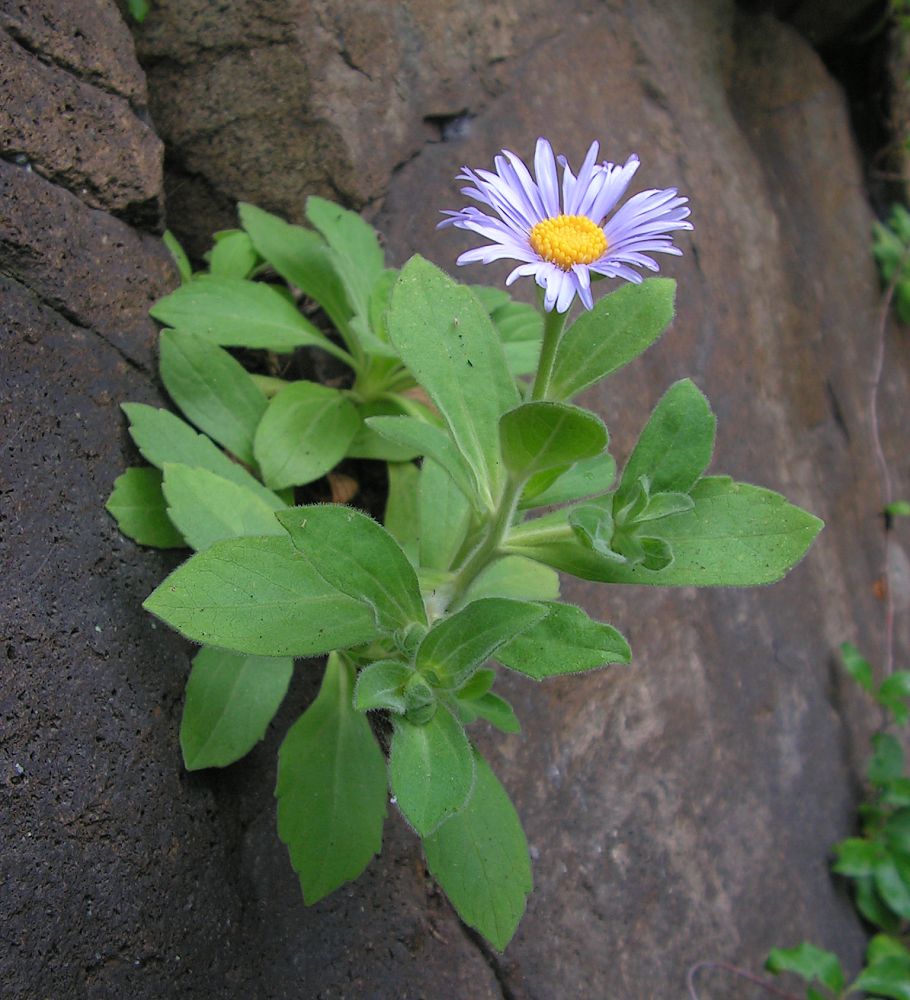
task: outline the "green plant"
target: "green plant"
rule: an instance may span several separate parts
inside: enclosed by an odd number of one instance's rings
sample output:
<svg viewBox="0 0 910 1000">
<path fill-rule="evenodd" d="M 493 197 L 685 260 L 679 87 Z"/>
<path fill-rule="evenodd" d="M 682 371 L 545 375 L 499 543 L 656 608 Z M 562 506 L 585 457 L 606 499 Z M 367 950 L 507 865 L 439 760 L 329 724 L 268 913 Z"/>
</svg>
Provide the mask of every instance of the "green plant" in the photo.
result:
<svg viewBox="0 0 910 1000">
<path fill-rule="evenodd" d="M 191 278 L 152 310 L 163 323 L 163 372 L 176 354 L 205 351 L 206 361 L 184 365 L 179 390 L 172 374 L 163 379 L 174 399 L 209 438 L 164 411 L 127 404 L 134 441 L 157 470 L 130 470 L 151 502 L 129 506 L 120 482 L 109 505 L 133 536 L 197 548 L 146 600 L 146 609 L 201 646 L 189 679 L 181 736 L 187 767 L 223 766 L 245 754 L 262 735 L 286 692 L 295 658 L 329 654 L 319 696 L 290 729 L 279 751 L 278 826 L 309 904 L 357 876 L 380 848 L 388 795 L 420 838 L 430 870 L 464 919 L 501 950 L 513 936 L 531 888 L 531 867 L 522 826 L 507 794 L 474 745 L 466 728 L 482 720 L 509 734 L 520 728 L 512 708 L 495 689 L 497 664 L 535 680 L 631 661 L 630 648 L 618 630 L 559 600 L 558 570 L 593 581 L 655 585 L 748 585 L 776 581 L 803 556 L 822 523 L 771 491 L 706 473 L 714 446 L 715 418 L 706 399 L 689 379 L 675 383 L 657 403 L 618 479 L 603 420 L 572 401 L 580 392 L 623 367 L 658 339 L 673 316 L 674 282 L 657 278 L 624 286 L 593 303 L 588 265 L 640 282 L 630 265 L 652 266 L 643 250 L 675 251 L 664 231 L 690 227 L 676 191 L 636 195 L 599 234 L 592 219 L 553 211 L 555 164 L 549 147 L 538 144 L 537 213 L 551 206 L 526 249 L 510 241 L 545 290 L 540 313 L 510 302 L 505 293 L 462 286 L 417 255 L 397 274 L 383 268 L 372 230 L 339 208 L 312 199 L 307 213 L 319 232 L 292 227 L 247 205 L 240 208 L 244 231 L 223 235 L 210 256 L 211 273 Z M 313 447 L 312 419 L 270 421 L 272 408 L 290 391 L 334 399 L 335 413 L 349 406 L 358 423 L 353 432 L 334 419 L 319 436 L 335 443 L 317 466 L 326 472 L 363 429 L 374 456 L 410 458 L 390 463 L 384 526 L 358 510 L 328 503 L 296 506 L 286 488 L 306 480 L 268 470 L 292 467 Z M 319 346 L 352 368 L 351 392 L 294 382 L 265 403 L 272 382 L 247 375 L 224 346 L 289 351 L 299 346 Z M 563 180 L 566 201 L 597 205 L 628 182 L 637 164 L 595 166 L 591 152 L 580 175 Z M 293 288 L 323 306 L 344 346 L 339 346 L 302 315 Z M 451 218 L 483 235 L 504 230 L 472 208 Z M 290 292 L 251 280 L 267 267 L 286 278 Z M 400 393 L 418 385 L 428 404 L 400 403 Z M 565 327 L 575 293 L 591 308 Z M 230 460 L 214 442 L 226 447 L 247 466 Z"/>
</svg>

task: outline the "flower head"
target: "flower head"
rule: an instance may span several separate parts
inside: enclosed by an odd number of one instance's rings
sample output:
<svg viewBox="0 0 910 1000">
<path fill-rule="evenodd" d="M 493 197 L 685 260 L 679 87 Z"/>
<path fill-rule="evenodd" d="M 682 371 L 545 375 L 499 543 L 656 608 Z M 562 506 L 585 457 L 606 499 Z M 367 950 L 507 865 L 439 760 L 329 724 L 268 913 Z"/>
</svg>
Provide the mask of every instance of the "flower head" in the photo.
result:
<svg viewBox="0 0 910 1000">
<path fill-rule="evenodd" d="M 512 259 L 520 262 L 505 279 L 509 286 L 520 276 L 532 274 L 544 293 L 544 309 L 567 312 L 577 294 L 586 308 L 592 309 L 591 274 L 621 278 L 638 284 L 643 278 L 635 268 L 660 269 L 649 253 L 682 254 L 672 243 L 671 231 L 692 229 L 686 197 L 678 197 L 676 188 L 638 192 L 616 209 L 640 163 L 633 153 L 622 167 L 610 162 L 596 163 L 599 146 L 593 141 L 576 178 L 563 155 L 557 159 L 562 169 L 561 199 L 555 157 L 547 139 L 538 138 L 534 161 L 535 179 L 521 159 L 506 149 L 494 159 L 495 172 L 463 167 L 458 179 L 470 182 L 462 193 L 496 212 L 491 216 L 473 206 L 443 213 L 449 217 L 439 224 L 472 231 L 492 242 L 459 255 L 457 264 Z"/>
</svg>

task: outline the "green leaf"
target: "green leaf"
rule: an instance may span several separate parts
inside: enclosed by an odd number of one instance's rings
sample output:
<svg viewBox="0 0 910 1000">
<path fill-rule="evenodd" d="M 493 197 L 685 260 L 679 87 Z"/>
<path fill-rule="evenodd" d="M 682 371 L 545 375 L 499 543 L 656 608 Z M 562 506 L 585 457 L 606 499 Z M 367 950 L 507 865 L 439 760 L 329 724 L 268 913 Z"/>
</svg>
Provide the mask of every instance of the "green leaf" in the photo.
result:
<svg viewBox="0 0 910 1000">
<path fill-rule="evenodd" d="M 362 318 L 364 325 L 368 323 L 370 297 L 375 284 L 384 271 L 384 256 L 374 229 L 355 213 L 345 209 L 335 203 L 315 196 L 307 198 L 306 210 L 307 218 L 323 236 L 331 249 L 336 271 L 340 277 L 354 312 Z"/>
<path fill-rule="evenodd" d="M 835 845 L 836 860 L 831 869 L 841 875 L 859 877 L 872 874 L 875 865 L 881 854 L 880 849 L 871 841 L 859 838 L 849 838 Z"/>
<path fill-rule="evenodd" d="M 470 501 L 440 464 L 428 458 L 422 462 L 418 492 L 418 506 L 420 531 L 419 564 L 423 567 L 439 570 L 449 570 L 465 539 L 471 522 L 472 512 Z"/>
<path fill-rule="evenodd" d="M 489 312 L 502 342 L 507 365 L 513 377 L 533 374 L 537 370 L 543 332 L 543 316 L 536 308 L 524 303 L 507 300 Z M 475 295 L 479 290 L 475 287 Z"/>
<path fill-rule="evenodd" d="M 145 602 L 142 607 L 194 641 L 240 652 L 271 656 L 313 656 L 333 650 L 360 645 L 379 637 L 373 614 L 363 604 L 338 591 L 319 576 L 284 537 L 229 539 L 195 555 L 169 575 Z"/>
<path fill-rule="evenodd" d="M 627 284 L 597 301 L 593 309 L 582 314 L 564 334 L 558 349 L 549 391 L 554 398 L 567 399 L 630 362 L 658 339 L 674 316 L 675 281 L 663 278 L 651 278 L 638 285 Z"/>
<path fill-rule="evenodd" d="M 893 914 L 878 894 L 873 877 L 857 877 L 854 883 L 855 893 L 855 900 L 857 908 L 864 918 L 871 924 L 882 928 L 888 931 L 896 931 L 900 925 L 900 919 Z"/>
<path fill-rule="evenodd" d="M 547 677 L 584 671 L 614 663 L 630 663 L 631 651 L 624 637 L 614 627 L 591 620 L 580 608 L 559 603 L 542 604 L 547 612 L 546 617 L 538 621 L 498 650 L 495 658 L 508 667 L 540 681 Z"/>
<path fill-rule="evenodd" d="M 139 24 L 144 21 L 151 9 L 151 4 L 150 0 L 127 0 L 127 7 L 132 18 Z"/>
<path fill-rule="evenodd" d="M 905 920 L 910 919 L 910 888 L 906 876 L 910 873 L 908 867 L 893 857 L 883 857 L 877 861 L 873 875 L 876 889 L 890 909 Z"/>
<path fill-rule="evenodd" d="M 360 424 L 360 418 L 352 402 L 338 390 L 307 381 L 297 381 L 289 384 L 272 398 L 257 428 L 253 446 L 255 456 L 267 484 L 274 489 L 311 482 L 333 469 L 343 457 Z"/>
<path fill-rule="evenodd" d="M 868 661 L 862 656 L 856 646 L 846 642 L 841 645 L 840 650 L 844 666 L 850 676 L 867 692 L 873 693 L 875 688 L 872 668 Z"/>
<path fill-rule="evenodd" d="M 444 468 L 467 498 L 471 500 L 478 496 L 478 490 L 472 469 L 449 435 L 441 428 L 409 416 L 379 416 L 367 418 L 367 425 L 385 438 L 402 446 L 415 449 L 419 454 L 428 456 Z"/>
<path fill-rule="evenodd" d="M 411 562 L 416 564 L 420 533 L 419 529 L 418 492 L 420 472 L 413 463 L 389 463 L 387 467 L 389 485 L 388 494 L 383 521 L 386 529 L 403 549 Z"/>
<path fill-rule="evenodd" d="M 376 709 L 387 709 L 400 714 L 405 712 L 407 706 L 403 692 L 405 685 L 413 674 L 413 670 L 401 662 L 390 660 L 382 660 L 370 664 L 360 672 L 355 686 L 353 704 L 356 709 L 363 712 Z"/>
<path fill-rule="evenodd" d="M 360 874 L 381 847 L 382 829 L 386 813 L 387 782 L 385 761 L 365 717 L 352 708 L 353 670 L 334 654 L 330 656 L 318 697 L 289 731 L 280 749 L 276 795 L 278 806 L 278 833 L 288 848 L 293 866 L 299 877 L 305 901 L 309 906 Z"/>
<path fill-rule="evenodd" d="M 202 550 L 221 540 L 229 538 L 274 535 L 281 536 L 285 533 L 277 520 L 273 509 L 254 493 L 204 469 L 195 469 L 184 465 L 165 463 L 163 489 L 168 506 L 168 515 L 192 548 Z"/>
<path fill-rule="evenodd" d="M 578 462 L 551 482 L 545 482 L 542 477 L 550 476 L 550 472 L 541 474 L 531 479 L 526 486 L 522 499 L 519 505 L 521 509 L 533 508 L 566 503 L 597 494 L 602 494 L 609 490 L 615 477 L 616 469 L 615 459 L 608 453 L 604 453 Z M 544 483 L 539 490 L 535 487 L 536 480 Z"/>
<path fill-rule="evenodd" d="M 505 598 L 528 601 L 554 601 L 558 599 L 560 590 L 559 576 L 554 570 L 520 556 L 506 556 L 491 563 L 477 576 L 466 592 L 465 599 L 466 603 L 486 598 Z"/>
<path fill-rule="evenodd" d="M 866 963 L 870 965 L 890 957 L 910 957 L 910 951 L 899 941 L 890 935 L 882 934 L 877 934 L 870 940 L 866 954 Z"/>
<path fill-rule="evenodd" d="M 285 507 L 284 502 L 241 466 L 232 461 L 205 436 L 197 433 L 186 423 L 168 411 L 137 403 L 126 403 L 121 406 L 130 421 L 130 433 L 141 453 L 151 464 L 161 468 L 167 463 L 178 464 L 205 469 L 254 493 L 274 510 Z"/>
<path fill-rule="evenodd" d="M 458 701 L 474 701 L 484 696 L 491 688 L 496 678 L 496 670 L 484 668 L 476 671 L 466 683 L 457 692 Z"/>
<path fill-rule="evenodd" d="M 449 898 L 463 921 L 481 933 L 497 950 L 502 951 L 510 941 L 522 916 L 533 883 L 526 839 L 519 818 L 507 794 L 484 759 L 476 753 L 476 777 L 472 793 L 466 805 L 423 841 L 429 869 Z"/>
<path fill-rule="evenodd" d="M 190 421 L 248 465 L 254 464 L 253 441 L 256 428 L 266 408 L 266 399 L 244 368 L 227 351 L 195 335 L 165 328 L 160 335 L 160 370 L 161 378 L 170 396 Z"/>
<path fill-rule="evenodd" d="M 713 451 L 716 420 L 705 397 L 690 380 L 684 379 L 672 385 L 654 409 L 624 469 L 617 493 L 616 509 L 631 499 L 641 477 L 646 477 L 651 494 L 667 492 L 689 493 L 710 462 Z"/>
<path fill-rule="evenodd" d="M 414 725 L 406 720 L 396 718 L 390 753 L 389 772 L 392 790 L 402 814 L 421 837 L 432 833 L 442 821 L 462 808 L 467 800 L 474 782 L 475 764 L 471 747 L 461 725 L 447 709 L 441 705 L 426 725 Z"/>
<path fill-rule="evenodd" d="M 237 208 L 241 223 L 249 235 L 258 253 L 290 284 L 299 288 L 310 298 L 319 303 L 339 330 L 346 331 L 352 314 L 343 285 L 336 272 L 330 249 L 319 234 L 303 227 L 289 224 L 278 217 L 250 204 L 240 203 Z"/>
<path fill-rule="evenodd" d="M 289 657 L 275 658 L 244 655 L 204 646 L 195 656 L 186 690 L 186 697 L 180 732 L 180 742 L 185 765 L 188 770 L 227 766 L 243 757 L 262 738 L 286 694 L 293 671 L 293 660 Z"/>
<path fill-rule="evenodd" d="M 600 418 L 586 410 L 567 404 L 541 401 L 524 403 L 504 414 L 500 420 L 500 437 L 503 459 L 510 472 L 517 477 L 523 478 L 550 469 L 570 466 L 578 461 L 599 456 L 606 447 L 608 440 L 607 430 Z"/>
<path fill-rule="evenodd" d="M 800 560 L 823 525 L 819 519 L 789 503 L 782 496 L 771 491 L 717 477 L 702 479 L 690 492 L 695 504 L 694 510 L 660 520 L 660 537 L 672 547 L 674 563 L 659 573 L 640 565 L 623 564 L 585 547 L 566 524 L 567 511 L 559 511 L 526 523 L 513 530 L 506 544 L 509 551 L 529 557 L 582 578 L 606 582 L 685 586 L 749 586 L 778 581 Z"/>
<path fill-rule="evenodd" d="M 892 674 L 883 681 L 875 695 L 877 701 L 890 712 L 895 722 L 899 725 L 906 724 L 910 716 L 906 700 L 910 695 L 910 672 L 904 671 L 899 671 Z"/>
<path fill-rule="evenodd" d="M 910 517 L 910 503 L 906 500 L 897 500 L 885 506 L 885 513 L 892 516 Z"/>
<path fill-rule="evenodd" d="M 140 544 L 162 548 L 184 548 L 187 544 L 168 516 L 162 490 L 162 475 L 156 468 L 135 467 L 127 470 L 115 480 L 114 488 L 105 506 L 117 522 L 119 530 L 125 535 Z"/>
<path fill-rule="evenodd" d="M 883 784 L 902 776 L 904 765 L 904 754 L 900 743 L 894 735 L 879 732 L 873 735 L 871 739 L 874 753 L 867 766 L 867 774 L 869 781 L 875 784 Z"/>
<path fill-rule="evenodd" d="M 864 970 L 852 984 L 852 989 L 859 989 L 877 997 L 892 998 L 892 1000 L 910 1000 L 910 956 L 893 955 L 882 959 Z"/>
<path fill-rule="evenodd" d="M 209 254 L 210 273 L 228 278 L 245 279 L 260 261 L 248 234 L 240 230 L 232 230 L 216 235 L 216 242 Z"/>
<path fill-rule="evenodd" d="M 790 972 L 799 976 L 808 983 L 819 982 L 837 994 L 843 989 L 845 981 L 840 962 L 835 954 L 823 950 L 807 942 L 801 944 L 791 949 L 776 948 L 769 953 L 765 966 L 767 970 L 775 974 Z"/>
<path fill-rule="evenodd" d="M 473 671 L 493 655 L 499 647 L 545 616 L 548 610 L 540 605 L 498 598 L 486 598 L 469 604 L 459 611 L 435 622 L 418 647 L 415 663 L 417 670 L 430 678 L 432 683 L 448 688 L 459 688 Z"/>
<path fill-rule="evenodd" d="M 882 801 L 890 805 L 900 807 L 905 807 L 910 806 L 910 778 L 902 777 L 898 777 L 881 783 L 881 791 Z"/>
<path fill-rule="evenodd" d="M 499 456 L 498 423 L 501 414 L 519 403 L 518 392 L 506 366 L 501 345 L 487 313 L 470 290 L 457 284 L 428 262 L 416 255 L 405 265 L 393 292 L 389 313 L 389 333 L 393 344 L 419 384 L 425 388 L 447 423 L 457 446 L 474 472 L 483 505 L 492 508 L 503 477 Z"/>
<path fill-rule="evenodd" d="M 410 461 L 421 454 L 421 449 L 406 443 L 400 444 L 383 436 L 366 423 L 372 417 L 403 417 L 402 407 L 392 400 L 382 399 L 356 405 L 362 422 L 348 448 L 347 456 L 353 458 L 364 458 L 397 463 Z M 420 404 L 409 404 L 416 407 Z"/>
<path fill-rule="evenodd" d="M 501 731 L 508 734 L 515 734 L 521 732 L 521 726 L 511 706 L 507 701 L 492 693 L 487 693 L 478 698 L 471 701 L 470 706 L 472 711 Z"/>
<path fill-rule="evenodd" d="M 162 237 L 162 241 L 169 252 L 177 268 L 181 283 L 187 283 L 192 279 L 193 275 L 191 264 L 181 244 L 170 230 L 166 230 Z M 130 0 L 131 3 L 137 3 L 147 6 L 148 0 Z"/>
<path fill-rule="evenodd" d="M 305 559 L 324 580 L 340 592 L 358 601 L 373 614 L 378 628 L 389 631 L 405 628 L 415 622 L 426 624 L 426 616 L 415 571 L 397 542 L 387 531 L 368 516 L 352 508 L 329 504 L 296 507 L 280 513 L 278 518 Z"/>
<path fill-rule="evenodd" d="M 898 810 L 888 817 L 884 829 L 884 838 L 890 850 L 895 854 L 903 855 L 905 859 L 910 859 L 910 808 L 905 807 Z"/>
<path fill-rule="evenodd" d="M 218 345 L 265 349 L 287 354 L 301 346 L 317 346 L 345 360 L 349 360 L 347 354 L 327 340 L 298 310 L 283 294 L 267 284 L 222 276 L 201 274 L 156 303 L 150 311 L 151 315 L 162 323 L 199 336 Z"/>
</svg>

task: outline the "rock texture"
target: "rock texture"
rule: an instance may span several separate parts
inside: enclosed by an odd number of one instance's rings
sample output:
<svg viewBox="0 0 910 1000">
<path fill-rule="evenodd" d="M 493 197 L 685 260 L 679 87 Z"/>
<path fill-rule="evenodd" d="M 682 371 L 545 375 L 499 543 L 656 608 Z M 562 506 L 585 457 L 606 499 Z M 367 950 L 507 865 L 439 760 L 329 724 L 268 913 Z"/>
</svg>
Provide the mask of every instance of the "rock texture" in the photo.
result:
<svg viewBox="0 0 910 1000">
<path fill-rule="evenodd" d="M 679 280 L 678 321 L 658 346 L 588 398 L 610 425 L 617 455 L 625 455 L 654 402 L 673 379 L 692 374 L 720 416 L 716 469 L 781 490 L 829 522 L 807 560 L 782 584 L 755 591 L 650 591 L 568 584 L 567 596 L 624 629 L 636 652 L 635 667 L 540 685 L 508 683 L 524 734 L 481 739 L 524 817 L 535 861 L 536 892 L 514 943 L 498 958 L 466 934 L 426 877 L 416 845 L 399 820 L 390 821 L 383 856 L 355 883 L 307 911 L 273 827 L 274 754 L 282 733 L 314 694 L 319 666 L 303 667 L 270 736 L 243 762 L 221 774 L 183 774 L 176 741 L 189 649 L 142 614 L 139 603 L 175 560 L 122 540 L 101 506 L 117 473 L 136 460 L 116 404 L 158 398 L 148 304 L 176 280 L 158 241 L 123 221 L 149 226 L 162 194 L 143 124 L 145 85 L 113 2 L 93 0 L 96 15 L 77 26 L 62 2 L 0 3 L 0 73 L 61 82 L 74 108 L 49 122 L 4 90 L 2 147 L 0 173 L 0 304 L 4 469 L 0 516 L 3 766 L 3 996 L 36 997 L 514 998 L 683 996 L 688 966 L 708 958 L 759 968 L 769 947 L 811 939 L 856 963 L 865 942 L 847 899 L 827 873 L 826 851 L 852 824 L 869 720 L 832 660 L 844 638 L 880 657 L 883 613 L 874 589 L 884 564 L 879 475 L 870 444 L 869 408 L 879 294 L 867 236 L 871 220 L 842 94 L 808 43 L 792 27 L 724 0 L 482 3 L 248 1 L 227 5 L 157 0 L 139 36 L 155 124 L 167 143 L 169 222 L 199 253 L 213 229 L 231 225 L 234 200 L 250 199 L 299 219 L 308 193 L 333 193 L 371 212 L 396 263 L 418 250 L 451 269 L 461 236 L 434 230 L 439 209 L 462 204 L 453 177 L 461 163 L 485 166 L 502 145 L 526 155 L 543 133 L 576 162 L 595 136 L 613 158 L 641 154 L 640 187 L 677 185 L 691 197 L 696 231 L 665 269 Z M 880 401 L 883 440 L 898 493 L 910 492 L 905 446 L 910 347 L 891 329 Z M 707 970 L 698 981 L 701 1000 L 764 995 Z M 909 595 L 895 573 L 898 664 L 910 646 Z M 891 533 L 891 564 L 906 567 L 906 524 Z M 498 280 L 502 272 L 472 271 L 466 280 Z M 86 125 L 103 119 L 117 141 Z"/>
</svg>

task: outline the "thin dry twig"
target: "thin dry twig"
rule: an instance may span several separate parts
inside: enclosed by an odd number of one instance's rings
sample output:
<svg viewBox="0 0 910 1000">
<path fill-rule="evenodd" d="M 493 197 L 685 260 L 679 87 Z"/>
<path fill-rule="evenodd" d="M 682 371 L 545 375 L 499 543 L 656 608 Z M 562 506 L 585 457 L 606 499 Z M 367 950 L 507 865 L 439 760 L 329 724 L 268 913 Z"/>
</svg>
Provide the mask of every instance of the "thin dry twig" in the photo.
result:
<svg viewBox="0 0 910 1000">
<path fill-rule="evenodd" d="M 884 365 L 889 313 L 895 290 L 910 256 L 910 245 L 904 251 L 882 296 L 876 328 L 876 353 L 869 404 L 869 420 L 874 454 L 878 465 L 881 479 L 881 507 L 883 511 L 893 501 L 891 476 L 881 441 L 878 414 L 878 399 Z M 885 585 L 885 627 L 883 668 L 885 678 L 893 673 L 894 598 L 889 578 L 887 526 L 884 541 L 884 555 L 883 578 Z"/>
<path fill-rule="evenodd" d="M 785 992 L 769 981 L 746 970 L 725 962 L 705 961 L 698 962 L 690 968 L 687 977 L 688 992 L 690 1000 L 699 1000 L 695 987 L 695 975 L 703 969 L 714 969 L 724 971 L 758 986 L 774 996 L 787 1000 L 803 1000 L 800 996 Z"/>
</svg>

